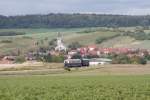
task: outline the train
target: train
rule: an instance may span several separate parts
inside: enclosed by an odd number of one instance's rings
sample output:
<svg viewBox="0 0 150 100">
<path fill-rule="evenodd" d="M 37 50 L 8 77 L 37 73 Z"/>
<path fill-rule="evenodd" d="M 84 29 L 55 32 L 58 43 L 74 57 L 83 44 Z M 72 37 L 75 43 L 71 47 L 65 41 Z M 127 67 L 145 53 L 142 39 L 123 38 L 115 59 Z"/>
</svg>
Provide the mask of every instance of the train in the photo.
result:
<svg viewBox="0 0 150 100">
<path fill-rule="evenodd" d="M 64 60 L 64 67 L 86 67 L 87 66 L 88 68 L 89 64 L 89 59 L 68 59 Z"/>
</svg>

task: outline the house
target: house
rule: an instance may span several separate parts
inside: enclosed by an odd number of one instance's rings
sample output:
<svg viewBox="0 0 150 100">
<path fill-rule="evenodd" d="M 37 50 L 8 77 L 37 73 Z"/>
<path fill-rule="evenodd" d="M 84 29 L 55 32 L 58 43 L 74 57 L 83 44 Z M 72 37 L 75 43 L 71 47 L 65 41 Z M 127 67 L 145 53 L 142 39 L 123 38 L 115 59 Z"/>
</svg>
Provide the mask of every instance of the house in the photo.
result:
<svg viewBox="0 0 150 100">
<path fill-rule="evenodd" d="M 4 56 L 4 57 L 0 59 L 0 64 L 13 64 L 16 58 L 16 56 Z"/>
<path fill-rule="evenodd" d="M 117 50 L 117 54 L 127 54 L 129 51 L 129 49 L 127 48 L 118 48 Z"/>
<path fill-rule="evenodd" d="M 86 54 L 88 52 L 88 48 L 87 47 L 84 47 L 76 49 L 82 54 Z"/>
<path fill-rule="evenodd" d="M 49 51 L 47 51 L 47 55 L 51 55 L 58 56 L 60 55 L 60 53 L 53 50 Z"/>
<path fill-rule="evenodd" d="M 74 55 L 78 53 L 78 51 L 76 50 L 72 50 L 68 52 L 68 55 Z"/>
<path fill-rule="evenodd" d="M 97 55 L 97 51 L 93 50 L 92 51 L 88 51 L 88 54 L 91 55 Z"/>
<path fill-rule="evenodd" d="M 68 52 L 67 58 L 69 59 L 73 58 L 71 57 L 75 55 L 79 52 L 77 50 L 72 50 Z"/>
<path fill-rule="evenodd" d="M 5 60 L 14 61 L 16 58 L 16 56 L 6 56 L 2 59 Z"/>
<path fill-rule="evenodd" d="M 93 51 L 97 49 L 98 49 L 96 45 L 92 45 L 88 46 L 88 48 L 89 51 Z"/>
<path fill-rule="evenodd" d="M 108 54 L 112 53 L 112 50 L 114 49 L 110 48 L 105 48 L 101 49 L 104 54 Z"/>
</svg>

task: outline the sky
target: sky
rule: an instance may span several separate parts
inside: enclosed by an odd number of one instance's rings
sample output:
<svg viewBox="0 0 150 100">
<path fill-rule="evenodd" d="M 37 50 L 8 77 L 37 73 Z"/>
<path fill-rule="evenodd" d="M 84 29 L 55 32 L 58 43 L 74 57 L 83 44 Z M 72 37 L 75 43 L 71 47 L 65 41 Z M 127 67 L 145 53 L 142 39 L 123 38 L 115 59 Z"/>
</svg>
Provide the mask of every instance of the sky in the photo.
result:
<svg viewBox="0 0 150 100">
<path fill-rule="evenodd" d="M 150 15 L 150 0 L 0 0 L 0 15 L 11 16 L 17 15 L 36 14 L 41 14 L 58 13 L 87 13 L 106 14 L 114 14 L 133 15 Z"/>
</svg>

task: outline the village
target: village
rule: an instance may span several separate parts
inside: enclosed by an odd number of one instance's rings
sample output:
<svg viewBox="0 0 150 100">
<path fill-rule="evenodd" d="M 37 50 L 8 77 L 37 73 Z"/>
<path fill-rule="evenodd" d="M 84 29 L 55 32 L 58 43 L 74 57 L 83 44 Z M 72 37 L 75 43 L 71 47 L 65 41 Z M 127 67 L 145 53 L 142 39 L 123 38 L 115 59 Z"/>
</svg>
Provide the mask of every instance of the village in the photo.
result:
<svg viewBox="0 0 150 100">
<path fill-rule="evenodd" d="M 150 0 L 0 0 L 0 76 L 0 100 L 150 100 Z"/>
<path fill-rule="evenodd" d="M 37 61 L 46 62 L 63 63 L 64 61 L 64 64 L 66 60 L 75 60 L 72 62 L 77 62 L 73 65 L 75 66 L 79 66 L 75 64 L 79 61 L 76 60 L 83 59 L 89 60 L 87 66 L 97 65 L 112 64 L 145 64 L 149 63 L 150 55 L 150 50 L 145 49 L 125 48 L 107 48 L 99 47 L 95 45 L 82 46 L 77 48 L 77 47 L 72 49 L 68 48 L 63 42 L 62 36 L 59 32 L 57 38 L 56 42 L 57 46 L 53 49 L 42 49 L 42 48 L 36 51 L 31 51 L 26 54 L 25 53 L 24 59 L 19 59 L 18 60 L 16 55 L 4 55 L 0 57 L 0 64 L 8 64 L 21 63 L 29 61 Z M 16 62 L 16 58 L 18 61 L 19 62 Z"/>
</svg>

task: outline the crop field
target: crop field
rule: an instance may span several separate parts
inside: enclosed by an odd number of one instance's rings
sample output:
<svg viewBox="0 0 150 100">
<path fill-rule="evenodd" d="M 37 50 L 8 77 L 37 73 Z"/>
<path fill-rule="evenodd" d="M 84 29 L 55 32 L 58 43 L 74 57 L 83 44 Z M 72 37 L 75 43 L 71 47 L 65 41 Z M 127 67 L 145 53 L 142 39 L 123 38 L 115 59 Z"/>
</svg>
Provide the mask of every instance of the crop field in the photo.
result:
<svg viewBox="0 0 150 100">
<path fill-rule="evenodd" d="M 113 76 L 108 75 L 102 76 L 66 76 L 54 75 L 52 76 L 6 76 L 0 77 L 0 100 L 149 100 L 150 98 L 150 80 L 149 75 L 137 76 Z"/>
</svg>

